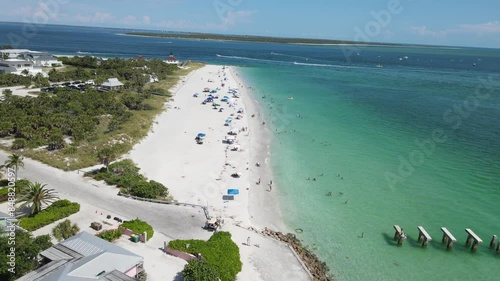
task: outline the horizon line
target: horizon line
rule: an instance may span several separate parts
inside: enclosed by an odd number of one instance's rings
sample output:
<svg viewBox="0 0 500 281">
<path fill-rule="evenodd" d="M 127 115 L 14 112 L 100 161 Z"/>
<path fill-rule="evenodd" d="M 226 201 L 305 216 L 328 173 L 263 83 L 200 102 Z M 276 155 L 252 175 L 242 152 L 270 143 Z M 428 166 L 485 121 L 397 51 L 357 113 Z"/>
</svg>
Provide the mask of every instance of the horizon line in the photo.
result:
<svg viewBox="0 0 500 281">
<path fill-rule="evenodd" d="M 441 48 L 445 47 L 452 48 L 469 48 L 486 49 L 499 50 L 500 47 L 477 47 L 453 45 L 435 45 L 416 43 L 401 43 L 379 42 L 366 42 L 350 40 L 325 38 L 297 37 L 269 36 L 263 35 L 236 34 L 226 33 L 216 33 L 193 31 L 173 31 L 154 29 L 127 28 L 123 27 L 96 26 L 69 24 L 59 24 L 47 23 L 43 24 L 29 23 L 30 24 L 41 26 L 62 26 L 69 27 L 92 28 L 123 30 L 138 31 L 149 31 L 162 32 L 157 34 L 161 36 L 161 33 L 198 34 L 232 36 L 249 37 L 274 38 L 284 39 L 307 40 L 344 41 L 348 42 L 352 45 L 385 46 L 389 47 L 394 46 L 420 47 Z M 0 23 L 29 24 L 25 22 L 6 21 L 0 20 Z M 320 43 L 299 43 L 297 44 L 314 45 L 332 45 L 327 43 L 322 44 Z"/>
</svg>

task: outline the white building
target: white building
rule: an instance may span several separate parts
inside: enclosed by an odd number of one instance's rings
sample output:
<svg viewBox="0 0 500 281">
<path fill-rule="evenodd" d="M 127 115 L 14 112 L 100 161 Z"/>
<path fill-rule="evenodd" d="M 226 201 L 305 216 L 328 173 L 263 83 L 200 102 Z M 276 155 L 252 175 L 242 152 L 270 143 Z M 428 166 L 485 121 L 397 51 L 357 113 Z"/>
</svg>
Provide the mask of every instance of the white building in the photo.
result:
<svg viewBox="0 0 500 281">
<path fill-rule="evenodd" d="M 144 271 L 144 258 L 138 255 L 86 232 L 82 232 L 61 242 L 40 253 L 44 265 L 20 278 L 16 281 L 126 281 L 135 281 L 140 273 Z"/>
<path fill-rule="evenodd" d="M 2 59 L 6 55 L 10 59 L 18 59 L 25 60 L 33 62 L 34 66 L 41 67 L 54 67 L 61 66 L 64 64 L 52 55 L 48 53 L 44 52 L 32 51 L 25 49 L 5 49 L 0 51 L 1 56 L 2 54 Z"/>
<path fill-rule="evenodd" d="M 22 53 L 31 52 L 33 52 L 27 49 L 4 49 L 0 50 L 0 52 L 1 56 L 2 54 L 2 59 L 4 55 L 8 55 L 8 59 L 14 59 L 19 57 Z"/>
<path fill-rule="evenodd" d="M 17 59 L 9 59 L 5 60 L 0 60 L 0 74 L 9 74 L 24 75 L 22 71 L 28 71 L 28 75 L 31 75 L 35 76 L 36 74 L 40 73 L 46 77 L 47 77 L 47 74 L 43 72 L 41 68 L 37 67 L 34 66 L 33 62 L 27 60 Z"/>
<path fill-rule="evenodd" d="M 169 56 L 165 61 L 167 64 L 173 64 L 177 65 L 179 64 L 179 60 L 175 57 L 173 53 L 171 52 Z"/>
<path fill-rule="evenodd" d="M 124 84 L 121 82 L 116 78 L 110 78 L 101 85 L 104 90 L 117 90 L 121 89 L 121 88 Z"/>
</svg>

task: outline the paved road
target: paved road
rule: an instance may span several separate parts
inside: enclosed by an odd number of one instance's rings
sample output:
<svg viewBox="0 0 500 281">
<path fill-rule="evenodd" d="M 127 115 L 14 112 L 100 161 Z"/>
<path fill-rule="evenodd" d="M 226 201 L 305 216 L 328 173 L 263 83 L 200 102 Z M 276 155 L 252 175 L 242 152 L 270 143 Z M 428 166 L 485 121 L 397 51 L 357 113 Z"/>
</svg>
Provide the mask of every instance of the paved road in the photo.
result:
<svg viewBox="0 0 500 281">
<path fill-rule="evenodd" d="M 39 162 L 29 159 L 24 159 L 25 169 L 20 169 L 18 177 L 43 183 L 59 192 L 60 197 L 73 201 L 86 203 L 94 206 L 100 210 L 118 214 L 125 219 L 133 219 L 137 217 L 146 221 L 152 225 L 156 232 L 160 232 L 173 239 L 208 239 L 212 234 L 202 229 L 205 222 L 205 216 L 201 208 L 185 207 L 181 206 L 157 204 L 145 202 L 137 201 L 117 196 L 118 188 L 106 186 L 104 182 L 97 182 L 91 179 L 82 177 L 84 176 L 75 172 L 65 172 L 48 166 Z M 3 164 L 9 155 L 3 151 L 0 151 L 0 164 Z"/>
</svg>

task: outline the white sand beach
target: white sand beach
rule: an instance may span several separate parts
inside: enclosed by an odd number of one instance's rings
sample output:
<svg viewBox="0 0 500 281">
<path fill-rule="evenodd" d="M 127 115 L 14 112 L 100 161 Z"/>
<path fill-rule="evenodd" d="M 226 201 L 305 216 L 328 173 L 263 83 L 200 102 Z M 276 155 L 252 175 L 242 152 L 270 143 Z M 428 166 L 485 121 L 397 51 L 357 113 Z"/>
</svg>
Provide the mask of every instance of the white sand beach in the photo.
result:
<svg viewBox="0 0 500 281">
<path fill-rule="evenodd" d="M 167 104 L 168 108 L 156 120 L 151 133 L 131 151 L 130 157 L 147 177 L 165 184 L 169 189 L 175 200 L 185 203 L 208 205 L 211 216 L 219 216 L 228 221 L 239 223 L 243 226 L 268 227 L 279 230 L 284 229 L 274 196 L 268 185 L 272 179 L 268 164 L 268 151 L 269 133 L 266 126 L 262 125 L 259 112 L 240 79 L 235 79 L 236 73 L 220 66 L 208 65 L 190 74 L 172 90 L 175 94 L 173 101 Z M 206 87 L 212 89 L 221 88 L 217 93 L 220 99 L 213 99 L 224 110 L 213 109 L 212 103 L 201 104 L 208 94 L 202 91 Z M 239 132 L 233 145 L 223 143 L 230 129 L 249 129 Z M 239 189 L 239 195 L 235 195 L 233 200 L 223 200 L 223 196 L 227 194 L 228 189 Z M 233 98 L 227 89 L 238 87 L 242 98 Z M 198 133 L 206 133 L 204 144 L 197 144 L 195 138 Z M 224 95 L 234 100 L 234 107 L 230 107 L 227 102 L 220 101 Z M 224 125 L 227 118 L 233 118 L 230 126 Z M 242 173 L 240 178 L 232 178 L 232 173 Z M 240 151 L 231 150 L 236 145 L 240 146 Z M 196 93 L 200 93 L 200 97 L 192 97 Z M 238 113 L 238 109 L 243 109 L 243 113 Z M 260 177 L 262 183 L 256 184 Z M 243 116 L 238 120 L 237 115 Z M 258 161 L 260 167 L 255 166 Z"/>
<path fill-rule="evenodd" d="M 210 215 L 220 217 L 225 221 L 222 230 L 231 232 L 234 240 L 240 248 L 243 264 L 243 271 L 238 275 L 238 280 L 273 280 L 277 277 L 286 275 L 287 269 L 294 268 L 294 277 L 286 280 L 307 280 L 308 276 L 301 267 L 299 262 L 287 246 L 246 229 L 250 227 L 260 230 L 265 227 L 286 232 L 274 194 L 276 190 L 273 183 L 271 191 L 269 185 L 272 175 L 269 165 L 269 131 L 263 123 L 257 102 L 253 99 L 243 81 L 234 68 L 223 68 L 223 66 L 208 65 L 191 73 L 171 90 L 174 94 L 173 101 L 167 103 L 167 110 L 157 117 L 151 133 L 129 153 L 129 157 L 141 167 L 141 172 L 151 179 L 167 185 L 174 199 L 184 203 L 193 203 L 208 206 Z M 213 89 L 220 88 L 216 94 L 220 97 L 213 102 L 220 104 L 223 112 L 213 108 L 212 103 L 201 104 L 208 94 L 202 91 L 207 87 Z M 235 144 L 230 145 L 223 143 L 230 129 L 247 129 L 238 133 Z M 228 195 L 228 189 L 238 189 L 239 194 L 234 196 L 234 200 L 224 200 L 223 196 Z M 195 139 L 198 133 L 206 133 L 204 144 L 197 144 Z M 241 98 L 233 98 L 228 89 L 238 87 Z M 234 102 L 234 107 L 230 107 L 227 102 L 220 101 L 224 95 L 231 97 Z M 260 242 L 250 247 L 245 245 L 249 236 Z M 232 120 L 231 126 L 224 126 L 225 122 L 230 116 Z M 237 178 L 232 177 L 232 173 L 241 173 L 241 177 Z M 239 151 L 231 150 L 236 144 L 240 147 Z M 274 263 L 275 267 L 269 267 L 268 262 Z M 194 93 L 199 93 L 199 97 L 194 97 Z M 244 113 L 237 113 L 242 108 Z M 239 114 L 242 118 L 236 119 Z"/>
</svg>

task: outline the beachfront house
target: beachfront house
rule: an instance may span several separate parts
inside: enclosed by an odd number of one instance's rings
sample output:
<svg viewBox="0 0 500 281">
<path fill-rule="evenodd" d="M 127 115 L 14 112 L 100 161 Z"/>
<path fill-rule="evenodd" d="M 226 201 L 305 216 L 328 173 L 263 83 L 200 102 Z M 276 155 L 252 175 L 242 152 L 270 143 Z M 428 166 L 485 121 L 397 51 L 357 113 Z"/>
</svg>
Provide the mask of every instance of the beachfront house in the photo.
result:
<svg viewBox="0 0 500 281">
<path fill-rule="evenodd" d="M 111 90 L 115 90 L 117 91 L 119 90 L 125 85 L 116 78 L 110 78 L 104 82 L 101 86 L 103 89 L 107 91 Z"/>
<path fill-rule="evenodd" d="M 39 73 L 42 73 L 42 75 L 47 76 L 47 74 L 43 72 L 41 68 L 39 67 L 35 67 L 33 63 L 33 62 L 27 60 L 19 59 L 8 59 L 4 60 L 0 60 L 0 74 L 8 74 L 25 75 L 22 73 L 26 70 L 28 73 L 28 75 L 32 75 L 34 76 Z"/>
<path fill-rule="evenodd" d="M 59 67 L 63 66 L 63 63 L 53 56 L 49 54 L 44 54 L 37 56 L 33 56 L 30 54 L 27 58 L 33 62 L 35 66 L 46 67 Z"/>
<path fill-rule="evenodd" d="M 171 52 L 169 56 L 165 61 L 167 64 L 173 64 L 177 65 L 179 64 L 179 60 L 175 57 L 173 53 Z"/>
<path fill-rule="evenodd" d="M 31 52 L 30 50 L 26 49 L 4 49 L 0 50 L 0 52 L 1 56 L 2 54 L 2 58 L 11 59 L 15 59 L 19 57 L 22 53 Z"/>
<path fill-rule="evenodd" d="M 134 281 L 143 270 L 143 257 L 137 255 L 114 244 L 97 237 L 87 232 L 82 232 L 40 253 L 43 259 L 44 265 L 22 277 L 17 281 L 54 281 L 58 280 L 71 281 L 100 280 L 105 281 Z"/>
<path fill-rule="evenodd" d="M 11 59 L 17 59 L 24 60 L 32 62 L 35 67 L 56 67 L 63 66 L 63 63 L 56 58 L 52 55 L 48 53 L 44 52 L 33 51 L 26 49 L 5 49 L 0 51 L 1 56 L 2 54 L 2 58 Z"/>
</svg>

